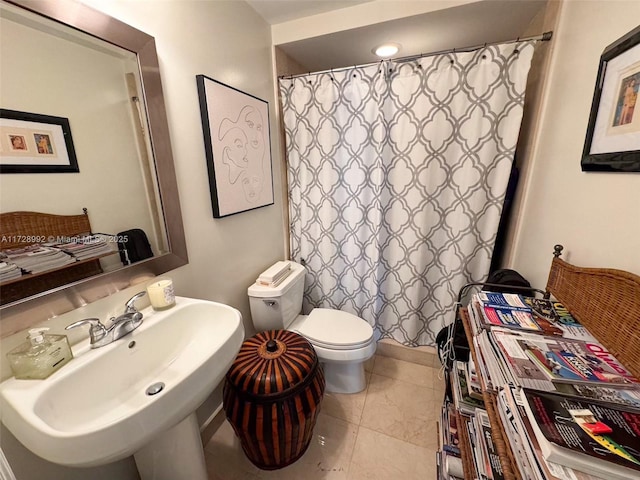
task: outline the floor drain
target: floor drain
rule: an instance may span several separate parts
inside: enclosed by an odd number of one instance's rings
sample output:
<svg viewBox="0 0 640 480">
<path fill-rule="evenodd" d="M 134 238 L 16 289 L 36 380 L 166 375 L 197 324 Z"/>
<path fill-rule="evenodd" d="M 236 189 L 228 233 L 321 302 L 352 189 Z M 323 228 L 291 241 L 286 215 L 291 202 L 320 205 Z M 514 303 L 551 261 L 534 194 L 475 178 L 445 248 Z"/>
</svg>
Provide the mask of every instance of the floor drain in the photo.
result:
<svg viewBox="0 0 640 480">
<path fill-rule="evenodd" d="M 165 384 L 162 382 L 158 382 L 153 384 L 146 389 L 146 394 L 150 396 L 156 395 L 157 394 L 161 392 L 164 388 Z"/>
</svg>

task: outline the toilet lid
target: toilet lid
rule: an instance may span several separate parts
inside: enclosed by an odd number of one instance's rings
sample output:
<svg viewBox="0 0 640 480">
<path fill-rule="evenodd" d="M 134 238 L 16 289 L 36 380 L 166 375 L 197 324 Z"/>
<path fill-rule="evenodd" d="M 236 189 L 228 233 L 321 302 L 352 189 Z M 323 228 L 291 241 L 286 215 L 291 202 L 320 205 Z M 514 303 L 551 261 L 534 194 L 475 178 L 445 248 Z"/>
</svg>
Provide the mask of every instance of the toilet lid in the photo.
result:
<svg viewBox="0 0 640 480">
<path fill-rule="evenodd" d="M 335 349 L 351 349 L 365 346 L 372 341 L 373 335 L 373 329 L 366 321 L 350 313 L 332 309 L 317 308 L 312 310 L 309 315 L 296 330 L 314 344 Z"/>
</svg>

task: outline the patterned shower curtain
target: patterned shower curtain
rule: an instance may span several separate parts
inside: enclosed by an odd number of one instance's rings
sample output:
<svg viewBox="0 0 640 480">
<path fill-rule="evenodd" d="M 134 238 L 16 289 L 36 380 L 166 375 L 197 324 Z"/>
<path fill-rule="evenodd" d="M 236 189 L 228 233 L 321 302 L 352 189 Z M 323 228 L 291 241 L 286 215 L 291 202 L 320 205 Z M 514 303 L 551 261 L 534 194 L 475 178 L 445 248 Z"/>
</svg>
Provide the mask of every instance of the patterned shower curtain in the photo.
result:
<svg viewBox="0 0 640 480">
<path fill-rule="evenodd" d="M 460 287 L 469 281 L 482 281 L 487 275 L 521 121 L 526 80 L 535 42 L 491 46 L 473 52 L 445 54 L 403 63 L 390 63 L 280 80 L 280 89 L 283 106 L 288 162 L 291 249 L 292 259 L 307 264 L 304 311 L 317 307 L 343 309 L 364 318 L 374 327 L 378 338 L 392 338 L 406 346 L 433 345 L 436 333 L 453 319 L 454 304 Z"/>
</svg>

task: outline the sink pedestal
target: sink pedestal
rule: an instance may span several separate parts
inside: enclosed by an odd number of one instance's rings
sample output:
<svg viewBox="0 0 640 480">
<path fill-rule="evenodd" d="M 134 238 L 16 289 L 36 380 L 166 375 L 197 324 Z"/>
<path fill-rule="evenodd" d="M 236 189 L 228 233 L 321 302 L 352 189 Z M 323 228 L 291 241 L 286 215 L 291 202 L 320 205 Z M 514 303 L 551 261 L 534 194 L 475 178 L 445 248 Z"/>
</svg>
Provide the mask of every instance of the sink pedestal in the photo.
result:
<svg viewBox="0 0 640 480">
<path fill-rule="evenodd" d="M 153 440 L 133 455 L 142 480 L 207 480 L 207 475 L 203 448 L 196 414 L 192 413 L 180 423 L 168 430 L 160 434 Z"/>
</svg>

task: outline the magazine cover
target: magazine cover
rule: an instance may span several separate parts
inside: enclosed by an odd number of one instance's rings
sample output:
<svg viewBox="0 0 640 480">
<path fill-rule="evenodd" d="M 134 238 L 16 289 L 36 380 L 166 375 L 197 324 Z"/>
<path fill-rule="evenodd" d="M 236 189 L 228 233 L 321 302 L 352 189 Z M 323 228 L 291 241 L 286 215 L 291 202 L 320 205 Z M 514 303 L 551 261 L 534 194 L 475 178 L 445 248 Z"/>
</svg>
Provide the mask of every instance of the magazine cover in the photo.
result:
<svg viewBox="0 0 640 480">
<path fill-rule="evenodd" d="M 542 367 L 527 354 L 528 345 L 545 338 L 535 335 L 527 335 L 505 330 L 491 330 L 490 335 L 494 343 L 499 349 L 504 361 L 512 375 L 513 379 L 517 385 L 539 390 L 550 391 L 554 391 L 555 387 L 547 375 L 542 371 Z"/>
<path fill-rule="evenodd" d="M 526 460 L 515 458 L 526 467 L 528 466 L 529 478 L 533 476 L 539 480 L 602 480 L 601 478 L 545 459 L 541 451 L 540 445 L 532 428 L 522 400 L 523 396 L 522 390 L 509 387 L 501 391 L 498 396 L 500 407 L 499 412 L 503 418 L 507 418 L 524 448 L 521 454 Z M 505 413 L 504 417 L 503 408 Z"/>
<path fill-rule="evenodd" d="M 534 320 L 533 315 L 529 312 L 521 310 L 516 310 L 504 307 L 497 307 L 483 306 L 483 314 L 486 324 L 497 326 L 502 326 L 519 329 L 535 331 L 540 331 L 541 329 Z"/>
<path fill-rule="evenodd" d="M 540 299 L 528 297 L 523 297 L 523 302 L 530 307 L 536 322 L 540 327 L 544 335 L 551 336 L 556 336 L 571 339 L 598 342 L 587 329 L 576 320 L 562 303 L 545 299 Z"/>
<path fill-rule="evenodd" d="M 521 347 L 525 350 L 526 354 L 541 366 L 543 371 L 553 381 L 572 383 L 583 382 L 632 386 L 638 382 L 628 370 L 624 367 L 599 343 L 587 342 L 567 341 L 563 339 L 550 339 L 543 337 L 546 341 L 539 341 L 535 342 L 525 341 L 520 342 Z"/>
<path fill-rule="evenodd" d="M 524 389 L 525 407 L 532 420 L 532 425 L 540 443 L 545 445 L 543 452 L 549 460 L 597 475 L 606 476 L 610 475 L 614 478 L 639 478 L 640 470 L 640 410 L 612 404 L 587 400 L 546 392 L 538 392 Z M 624 469 L 612 467 L 609 463 L 620 466 Z"/>
<path fill-rule="evenodd" d="M 530 304 L 525 303 L 524 298 L 517 294 L 502 293 L 494 292 L 482 291 L 477 294 L 478 301 L 484 306 L 499 308 L 507 308 L 531 312 Z"/>
<path fill-rule="evenodd" d="M 558 337 L 577 340 L 598 342 L 587 329 L 574 318 L 563 304 L 557 301 L 527 297 L 521 295 L 490 292 L 480 292 L 472 297 L 471 303 L 476 306 L 485 327 L 490 326 L 498 326 L 540 333 L 546 336 Z"/>
<path fill-rule="evenodd" d="M 502 330 L 491 333 L 502 353 L 505 360 L 511 367 L 521 385 L 530 388 L 552 391 L 556 388 L 546 384 L 542 380 L 572 384 L 583 383 L 634 388 L 638 386 L 638 382 L 628 370 L 617 361 L 601 344 L 592 342 L 582 342 Z"/>
</svg>

